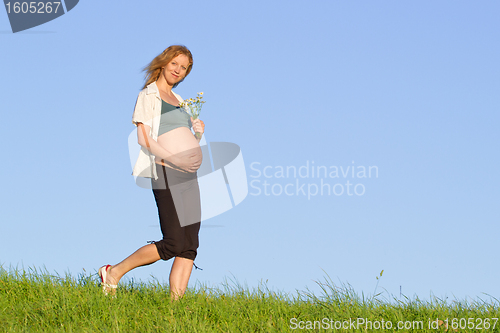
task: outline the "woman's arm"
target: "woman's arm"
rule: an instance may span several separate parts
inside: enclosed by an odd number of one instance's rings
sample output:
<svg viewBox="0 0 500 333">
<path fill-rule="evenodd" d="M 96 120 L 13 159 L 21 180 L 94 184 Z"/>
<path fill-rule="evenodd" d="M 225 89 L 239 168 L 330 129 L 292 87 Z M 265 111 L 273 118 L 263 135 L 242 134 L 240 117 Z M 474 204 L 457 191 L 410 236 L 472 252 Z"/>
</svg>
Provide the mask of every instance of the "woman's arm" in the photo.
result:
<svg viewBox="0 0 500 333">
<path fill-rule="evenodd" d="M 174 166 L 182 169 L 189 172 L 194 172 L 201 166 L 201 162 L 194 153 L 190 156 L 185 156 L 185 155 L 181 158 L 177 155 L 172 153 L 164 148 L 148 134 L 150 131 L 150 127 L 141 123 L 137 123 L 138 143 L 149 151 L 155 156 L 161 158 L 163 162 L 171 164 Z"/>
<path fill-rule="evenodd" d="M 203 121 L 201 121 L 198 117 L 195 121 L 191 116 L 191 119 L 192 127 L 195 133 L 201 133 L 200 138 L 197 138 L 195 134 L 195 136 L 198 142 L 200 142 L 202 135 L 203 135 L 205 126 Z"/>
</svg>

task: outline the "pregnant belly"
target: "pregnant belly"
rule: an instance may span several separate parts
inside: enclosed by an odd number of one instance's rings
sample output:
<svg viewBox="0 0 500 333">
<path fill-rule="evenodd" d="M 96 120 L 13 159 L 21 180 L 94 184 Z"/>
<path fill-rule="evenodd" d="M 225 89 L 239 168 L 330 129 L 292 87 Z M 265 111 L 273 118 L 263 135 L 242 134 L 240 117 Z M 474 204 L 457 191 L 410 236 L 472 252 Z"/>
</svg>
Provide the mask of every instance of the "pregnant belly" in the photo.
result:
<svg viewBox="0 0 500 333">
<path fill-rule="evenodd" d="M 191 130 L 186 127 L 180 127 L 172 130 L 159 136 L 157 140 L 161 147 L 176 155 L 181 158 L 183 157 L 192 156 L 194 153 L 201 162 L 202 156 L 201 149 L 195 137 L 192 133 Z"/>
</svg>

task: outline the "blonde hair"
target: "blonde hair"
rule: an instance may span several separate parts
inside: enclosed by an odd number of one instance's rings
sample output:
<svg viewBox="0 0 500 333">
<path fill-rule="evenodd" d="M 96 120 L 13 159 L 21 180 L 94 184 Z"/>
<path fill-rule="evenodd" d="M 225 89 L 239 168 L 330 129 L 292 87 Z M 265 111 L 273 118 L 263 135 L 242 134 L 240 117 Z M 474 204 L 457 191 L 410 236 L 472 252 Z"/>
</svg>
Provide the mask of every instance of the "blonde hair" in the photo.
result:
<svg viewBox="0 0 500 333">
<path fill-rule="evenodd" d="M 189 64 L 187 68 L 186 73 L 184 78 L 189 74 L 192 68 L 193 64 L 193 58 L 191 53 L 187 47 L 183 45 L 171 45 L 160 54 L 156 57 L 142 70 L 146 72 L 145 75 L 145 84 L 143 89 L 153 82 L 157 81 L 160 76 L 163 67 L 164 67 L 174 58 L 181 54 L 183 54 L 189 58 Z M 173 85 L 174 89 L 182 80 Z"/>
</svg>

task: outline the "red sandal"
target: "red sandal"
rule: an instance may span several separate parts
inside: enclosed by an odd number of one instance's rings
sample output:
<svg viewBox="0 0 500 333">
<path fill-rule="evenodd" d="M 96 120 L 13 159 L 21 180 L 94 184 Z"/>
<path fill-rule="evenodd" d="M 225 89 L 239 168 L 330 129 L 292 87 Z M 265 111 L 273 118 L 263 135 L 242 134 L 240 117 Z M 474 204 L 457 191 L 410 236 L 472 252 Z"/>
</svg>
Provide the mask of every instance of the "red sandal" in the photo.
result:
<svg viewBox="0 0 500 333">
<path fill-rule="evenodd" d="M 98 273 L 101 279 L 101 286 L 103 287 L 103 291 L 105 295 L 109 295 L 107 294 L 112 290 L 117 288 L 117 285 L 114 285 L 106 283 L 107 277 L 108 272 L 106 271 L 112 266 L 110 265 L 104 265 L 106 266 L 102 266 L 98 271 Z"/>
</svg>

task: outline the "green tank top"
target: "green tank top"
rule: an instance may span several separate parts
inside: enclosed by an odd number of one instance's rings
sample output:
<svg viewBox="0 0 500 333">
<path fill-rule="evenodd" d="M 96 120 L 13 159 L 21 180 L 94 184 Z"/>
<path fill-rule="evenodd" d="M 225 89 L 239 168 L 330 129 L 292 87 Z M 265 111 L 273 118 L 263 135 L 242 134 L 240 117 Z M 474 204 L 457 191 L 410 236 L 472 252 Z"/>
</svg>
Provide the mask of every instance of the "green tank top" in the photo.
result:
<svg viewBox="0 0 500 333">
<path fill-rule="evenodd" d="M 185 112 L 182 108 L 172 105 L 162 100 L 161 113 L 160 123 L 159 127 L 158 136 L 179 127 L 184 127 L 191 128 L 192 125 L 189 114 Z"/>
</svg>

